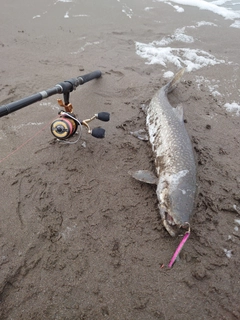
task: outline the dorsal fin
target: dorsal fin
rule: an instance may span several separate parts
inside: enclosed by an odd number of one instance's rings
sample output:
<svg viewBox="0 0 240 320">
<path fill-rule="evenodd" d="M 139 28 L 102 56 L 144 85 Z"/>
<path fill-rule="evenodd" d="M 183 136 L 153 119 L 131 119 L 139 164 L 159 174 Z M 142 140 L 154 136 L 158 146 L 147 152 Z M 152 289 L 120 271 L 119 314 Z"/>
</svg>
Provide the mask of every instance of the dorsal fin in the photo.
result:
<svg viewBox="0 0 240 320">
<path fill-rule="evenodd" d="M 180 81 L 185 71 L 185 68 L 183 68 L 178 72 L 177 72 L 173 79 L 165 86 L 167 94 L 168 93 L 169 93 L 173 91 L 176 87 L 177 85 Z"/>
</svg>

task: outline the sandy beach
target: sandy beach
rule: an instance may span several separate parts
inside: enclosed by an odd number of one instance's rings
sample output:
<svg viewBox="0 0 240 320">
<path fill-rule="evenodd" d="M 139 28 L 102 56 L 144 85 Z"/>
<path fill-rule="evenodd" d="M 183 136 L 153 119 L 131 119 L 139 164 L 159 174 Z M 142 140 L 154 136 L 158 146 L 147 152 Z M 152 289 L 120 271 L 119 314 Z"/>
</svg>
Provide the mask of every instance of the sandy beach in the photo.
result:
<svg viewBox="0 0 240 320">
<path fill-rule="evenodd" d="M 81 139 L 76 144 L 67 144 L 57 141 L 50 131 L 51 122 L 58 117 L 59 106 L 56 99 L 63 96 L 56 95 L 0 118 L 1 211 L 0 218 L 0 320 L 84 319 L 141 320 L 240 319 L 239 295 L 240 291 L 239 269 L 240 249 L 240 146 L 239 127 L 240 121 L 239 28 L 230 26 L 239 19 L 225 17 L 212 11 L 192 6 L 148 0 L 60 1 L 49 0 L 20 2 L 13 0 L 1 4 L 0 73 L 1 106 L 52 87 L 58 83 L 100 69 L 103 76 L 79 87 L 70 94 L 70 101 L 79 119 L 86 119 L 101 111 L 110 112 L 110 122 L 93 121 L 91 127 L 102 126 L 106 131 L 105 139 L 94 139 L 83 127 Z M 127 171 L 141 169 L 155 170 L 150 143 L 135 139 L 129 132 L 145 128 L 145 115 L 141 108 L 182 66 L 188 69 L 178 86 L 168 97 L 174 107 L 183 105 L 185 124 L 196 156 L 198 193 L 191 223 L 191 234 L 172 270 L 167 265 L 180 241 L 179 237 L 173 238 L 166 232 L 160 219 L 155 187 L 133 180 Z"/>
</svg>

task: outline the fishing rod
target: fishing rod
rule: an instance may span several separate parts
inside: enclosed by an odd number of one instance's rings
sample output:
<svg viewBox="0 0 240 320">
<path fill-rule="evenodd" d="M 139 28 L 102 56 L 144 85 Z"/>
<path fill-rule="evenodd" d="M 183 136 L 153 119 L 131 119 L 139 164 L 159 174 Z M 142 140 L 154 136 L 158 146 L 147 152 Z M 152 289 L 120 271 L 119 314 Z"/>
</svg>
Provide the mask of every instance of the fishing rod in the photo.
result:
<svg viewBox="0 0 240 320">
<path fill-rule="evenodd" d="M 89 134 L 96 138 L 105 138 L 105 131 L 103 128 L 99 127 L 91 129 L 88 123 L 96 119 L 106 122 L 110 120 L 110 114 L 107 112 L 101 112 L 95 115 L 88 119 L 83 120 L 79 120 L 73 111 L 73 107 L 69 100 L 70 98 L 70 93 L 74 90 L 80 85 L 82 85 L 87 82 L 101 77 L 101 71 L 97 70 L 87 74 L 61 82 L 57 84 L 53 87 L 49 89 L 39 92 L 30 96 L 8 104 L 6 105 L 0 106 L 0 118 L 7 115 L 41 100 L 49 97 L 55 94 L 63 94 L 63 99 L 57 99 L 59 105 L 63 108 L 58 114 L 58 118 L 53 121 L 50 128 L 51 132 L 57 139 L 62 140 L 66 140 L 73 136 L 77 131 L 78 127 L 82 128 L 83 125 L 87 129 Z"/>
</svg>

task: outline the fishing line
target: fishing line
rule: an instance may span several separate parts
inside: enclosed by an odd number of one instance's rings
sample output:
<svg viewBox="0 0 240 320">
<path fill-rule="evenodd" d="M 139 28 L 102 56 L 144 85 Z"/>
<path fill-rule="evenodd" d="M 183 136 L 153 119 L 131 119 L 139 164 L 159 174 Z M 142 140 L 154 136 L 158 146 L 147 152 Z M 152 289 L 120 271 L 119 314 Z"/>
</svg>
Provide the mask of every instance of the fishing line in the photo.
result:
<svg viewBox="0 0 240 320">
<path fill-rule="evenodd" d="M 45 126 L 35 133 L 32 137 L 27 140 L 14 150 L 11 152 L 6 156 L 2 159 L 0 160 L 0 164 L 1 163 L 7 159 L 18 151 L 22 148 L 28 143 L 32 140 L 39 134 L 46 129 L 47 126 L 49 126 L 49 121 Z M 51 120 L 50 124 L 52 122 Z"/>
</svg>

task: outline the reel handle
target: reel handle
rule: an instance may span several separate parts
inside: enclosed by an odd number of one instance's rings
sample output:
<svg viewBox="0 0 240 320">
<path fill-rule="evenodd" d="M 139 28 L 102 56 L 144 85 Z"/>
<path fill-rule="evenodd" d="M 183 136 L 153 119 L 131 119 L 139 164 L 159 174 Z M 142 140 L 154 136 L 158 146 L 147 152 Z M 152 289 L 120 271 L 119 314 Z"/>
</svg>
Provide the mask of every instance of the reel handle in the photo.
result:
<svg viewBox="0 0 240 320">
<path fill-rule="evenodd" d="M 96 138 L 104 138 L 105 136 L 105 130 L 103 128 L 99 127 L 95 128 L 94 128 L 91 133 L 92 136 Z"/>
<path fill-rule="evenodd" d="M 96 113 L 96 118 L 102 121 L 107 122 L 110 120 L 110 114 L 107 112 L 101 112 L 97 114 Z"/>
</svg>

